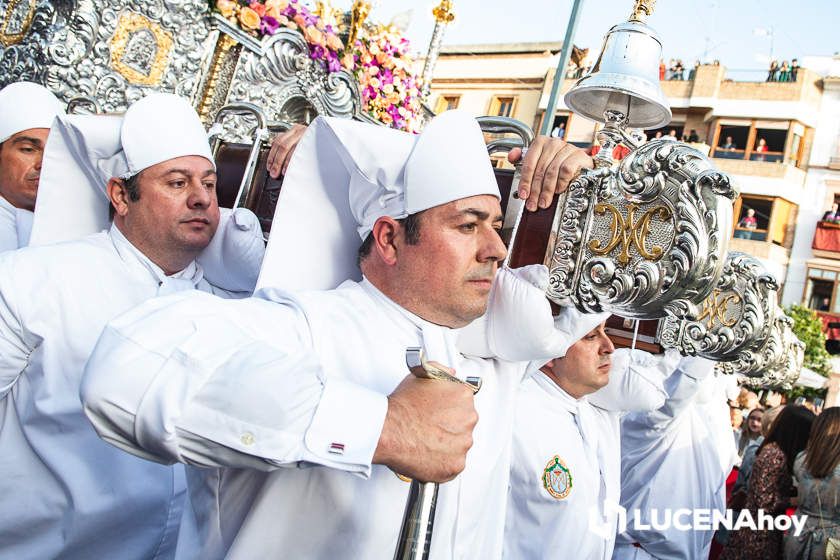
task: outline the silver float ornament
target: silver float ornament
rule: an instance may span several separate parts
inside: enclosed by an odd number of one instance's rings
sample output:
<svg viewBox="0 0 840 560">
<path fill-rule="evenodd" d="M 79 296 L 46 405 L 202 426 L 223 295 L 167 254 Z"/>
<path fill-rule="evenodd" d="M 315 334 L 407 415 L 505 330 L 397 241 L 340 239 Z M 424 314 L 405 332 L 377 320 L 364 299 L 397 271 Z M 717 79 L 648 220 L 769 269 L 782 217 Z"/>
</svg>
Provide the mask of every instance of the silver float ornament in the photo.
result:
<svg viewBox="0 0 840 560">
<path fill-rule="evenodd" d="M 804 361 L 805 344 L 797 338 L 790 328 L 786 328 L 782 333 L 783 345 L 783 354 L 782 359 L 779 363 L 772 365 L 759 377 L 746 377 L 742 379 L 742 384 L 749 387 L 758 388 L 772 388 L 784 390 L 790 390 L 798 379 L 801 373 Z"/>
<path fill-rule="evenodd" d="M 629 22 L 611 28 L 594 71 L 580 80 L 565 96 L 565 103 L 573 110 L 606 125 L 597 133 L 601 148 L 595 159 L 596 169 L 583 172 L 560 196 L 545 261 L 550 270 L 548 297 L 563 305 L 574 305 L 585 312 L 608 311 L 627 318 L 654 319 L 670 315 L 679 319 L 696 319 L 700 306 L 719 282 L 732 223 L 732 202 L 738 194 L 726 175 L 717 170 L 706 155 L 683 143 L 662 139 L 644 143 L 644 135 L 629 128 L 660 126 L 669 122 L 671 114 L 660 88 L 657 72 L 661 51 L 660 41 L 643 20 L 651 12 L 654 1 L 638 0 Z M 618 145 L 630 148 L 630 152 L 616 167 L 613 152 Z"/>
<path fill-rule="evenodd" d="M 744 253 L 732 252 L 727 257 L 720 280 L 710 296 L 705 300 L 696 320 L 678 320 L 672 317 L 666 318 L 660 325 L 660 344 L 666 348 L 675 348 L 685 355 L 697 355 L 716 361 L 739 360 L 743 363 L 751 363 L 753 359 L 752 353 L 762 348 L 773 326 L 776 312 L 778 283 L 758 259 Z"/>
<path fill-rule="evenodd" d="M 667 101 L 660 87 L 658 71 L 662 53 L 662 44 L 656 32 L 644 22 L 652 12 L 656 0 L 637 1 L 629 20 L 612 27 L 605 37 L 601 52 L 590 74 L 583 76 L 565 96 L 565 103 L 577 113 L 599 122 L 607 111 L 619 111 L 627 117 L 627 126 L 633 128 L 655 128 L 669 124 L 672 115 Z"/>
<path fill-rule="evenodd" d="M 740 353 L 736 359 L 720 363 L 720 368 L 724 373 L 737 375 L 748 378 L 764 378 L 770 372 L 779 370 L 783 365 L 786 359 L 786 353 L 793 348 L 795 336 L 792 331 L 793 321 L 778 305 L 774 299 L 773 304 L 774 309 L 772 325 L 763 344 L 749 352 Z"/>
</svg>

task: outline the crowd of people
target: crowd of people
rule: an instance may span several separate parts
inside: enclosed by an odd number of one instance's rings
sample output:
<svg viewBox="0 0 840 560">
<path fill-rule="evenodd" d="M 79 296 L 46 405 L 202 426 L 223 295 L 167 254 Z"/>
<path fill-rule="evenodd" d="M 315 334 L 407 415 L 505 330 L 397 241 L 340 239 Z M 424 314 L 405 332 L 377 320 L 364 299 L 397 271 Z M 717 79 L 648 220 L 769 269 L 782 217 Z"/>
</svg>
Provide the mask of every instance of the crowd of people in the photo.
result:
<svg viewBox="0 0 840 560">
<path fill-rule="evenodd" d="M 736 512 L 747 510 L 754 514 L 761 510 L 774 514 L 806 516 L 803 530 L 798 534 L 774 530 L 758 531 L 743 529 L 733 532 L 719 531 L 716 536 L 717 551 L 724 550 L 719 558 L 756 559 L 774 558 L 795 559 L 830 559 L 837 551 L 840 521 L 837 497 L 840 484 L 840 465 L 832 459 L 840 449 L 840 408 L 834 407 L 821 411 L 812 405 L 781 404 L 780 394 L 773 395 L 766 400 L 766 408 L 760 405 L 756 393 L 743 389 L 737 402 L 731 403 L 732 423 L 738 448 L 739 464 L 729 477 L 732 482 L 726 507 Z"/>
<path fill-rule="evenodd" d="M 666 80 L 673 80 L 682 81 L 687 80 L 692 81 L 695 77 L 697 69 L 701 64 L 699 60 L 695 61 L 694 65 L 686 72 L 686 68 L 681 59 L 670 59 L 667 65 L 662 58 L 659 64 L 659 78 L 661 81 Z"/>
<path fill-rule="evenodd" d="M 605 329 L 606 314 L 562 308 L 554 316 L 545 295 L 549 271 L 541 265 L 512 269 L 501 266 L 507 251 L 501 240 L 501 198 L 480 129 L 473 117 L 456 109 L 437 116 L 417 136 L 345 119 L 319 117 L 307 127 L 297 126 L 273 139 L 265 171 L 284 180 L 267 248 L 258 219 L 248 210 L 218 208 L 216 164 L 202 124 L 191 104 L 176 95 L 153 93 L 135 102 L 121 115 L 66 115 L 59 100 L 43 86 L 22 82 L 0 90 L 0 470 L 0 558 L 97 558 L 392 558 L 397 550 L 410 479 L 439 483 L 430 559 L 649 558 L 708 558 L 714 530 L 655 523 L 656 511 L 725 509 L 727 475 L 738 460 L 752 471 L 738 490 L 743 510 L 781 515 L 792 504 L 809 516 L 806 531 L 785 541 L 780 531 L 733 531 L 722 558 L 827 558 L 839 535 L 840 409 L 828 409 L 817 418 L 802 407 L 787 405 L 775 419 L 748 401 L 747 429 L 734 438 L 727 400 L 738 387 L 704 358 L 615 348 Z M 590 156 L 557 137 L 537 137 L 526 152 L 511 150 L 509 160 L 522 163 L 518 195 L 529 212 L 547 208 L 580 170 L 594 166 Z M 408 370 L 407 352 L 422 347 L 421 371 Z M 618 505 L 646 524 L 622 525 Z M 799 485 L 798 503 L 792 502 L 794 476 Z"/>
<path fill-rule="evenodd" d="M 796 82 L 800 66 L 797 59 L 795 57 L 789 64 L 786 60 L 779 63 L 778 60 L 771 60 L 766 81 L 769 82 Z"/>
</svg>

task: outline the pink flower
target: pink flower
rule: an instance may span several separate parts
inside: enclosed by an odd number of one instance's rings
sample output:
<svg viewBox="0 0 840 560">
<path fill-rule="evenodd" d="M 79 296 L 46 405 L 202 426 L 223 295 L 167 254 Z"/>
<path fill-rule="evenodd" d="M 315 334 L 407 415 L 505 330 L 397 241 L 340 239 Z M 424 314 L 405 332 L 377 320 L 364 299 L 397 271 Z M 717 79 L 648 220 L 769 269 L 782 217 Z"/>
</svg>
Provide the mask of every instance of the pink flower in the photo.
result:
<svg viewBox="0 0 840 560">
<path fill-rule="evenodd" d="M 258 2 L 250 2 L 249 7 L 257 13 L 261 17 L 266 15 L 266 6 Z"/>
</svg>

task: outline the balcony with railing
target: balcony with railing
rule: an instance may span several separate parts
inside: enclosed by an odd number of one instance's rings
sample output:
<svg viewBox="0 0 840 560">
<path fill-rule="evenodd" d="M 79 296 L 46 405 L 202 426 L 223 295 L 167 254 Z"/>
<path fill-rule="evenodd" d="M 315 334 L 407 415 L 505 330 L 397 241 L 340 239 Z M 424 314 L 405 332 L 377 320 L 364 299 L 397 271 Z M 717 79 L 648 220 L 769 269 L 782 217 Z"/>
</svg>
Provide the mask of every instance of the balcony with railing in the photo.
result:
<svg viewBox="0 0 840 560">
<path fill-rule="evenodd" d="M 840 259 L 840 223 L 833 221 L 821 221 L 817 223 L 812 244 L 813 256 L 827 258 Z"/>
</svg>

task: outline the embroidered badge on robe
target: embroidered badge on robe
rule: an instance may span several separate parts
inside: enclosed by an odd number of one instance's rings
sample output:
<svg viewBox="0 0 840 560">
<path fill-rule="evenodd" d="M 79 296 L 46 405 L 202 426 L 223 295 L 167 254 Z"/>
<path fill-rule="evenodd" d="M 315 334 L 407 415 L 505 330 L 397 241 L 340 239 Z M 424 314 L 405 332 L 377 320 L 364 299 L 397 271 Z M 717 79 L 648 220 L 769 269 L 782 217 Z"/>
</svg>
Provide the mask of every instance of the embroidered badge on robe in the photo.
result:
<svg viewBox="0 0 840 560">
<path fill-rule="evenodd" d="M 570 471 L 567 466 L 559 456 L 555 455 L 547 464 L 542 475 L 542 483 L 547 492 L 554 498 L 560 500 L 565 499 L 570 493 L 572 489 L 572 476 Z"/>
</svg>

